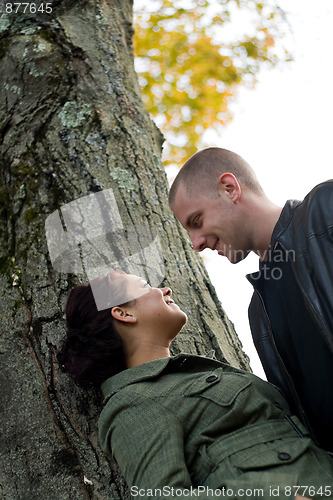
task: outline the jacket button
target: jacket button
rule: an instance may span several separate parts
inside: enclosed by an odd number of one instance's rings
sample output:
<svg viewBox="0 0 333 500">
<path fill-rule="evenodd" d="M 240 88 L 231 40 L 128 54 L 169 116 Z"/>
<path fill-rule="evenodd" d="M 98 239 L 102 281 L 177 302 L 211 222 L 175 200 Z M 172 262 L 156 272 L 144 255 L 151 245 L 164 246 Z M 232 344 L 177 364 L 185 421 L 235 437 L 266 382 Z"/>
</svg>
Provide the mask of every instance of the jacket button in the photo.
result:
<svg viewBox="0 0 333 500">
<path fill-rule="evenodd" d="M 279 459 L 284 461 L 285 460 L 289 460 L 291 457 L 289 453 L 281 452 L 279 454 L 278 452 L 278 457 Z"/>
<path fill-rule="evenodd" d="M 209 383 L 214 381 L 218 379 L 218 376 L 216 375 L 211 375 L 206 378 L 206 382 Z"/>
</svg>

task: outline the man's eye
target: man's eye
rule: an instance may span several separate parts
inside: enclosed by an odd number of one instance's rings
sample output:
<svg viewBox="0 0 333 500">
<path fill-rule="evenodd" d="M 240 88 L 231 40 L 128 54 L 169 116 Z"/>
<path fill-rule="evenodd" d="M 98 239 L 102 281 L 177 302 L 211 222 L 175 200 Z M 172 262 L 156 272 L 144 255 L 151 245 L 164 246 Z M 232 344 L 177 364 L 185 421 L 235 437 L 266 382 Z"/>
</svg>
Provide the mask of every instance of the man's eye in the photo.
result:
<svg viewBox="0 0 333 500">
<path fill-rule="evenodd" d="M 197 227 L 199 225 L 199 221 L 200 217 L 198 215 L 193 221 L 193 223 L 192 223 L 194 227 Z"/>
<path fill-rule="evenodd" d="M 144 287 L 150 287 L 152 286 L 148 283 L 146 283 L 145 282 Z"/>
</svg>

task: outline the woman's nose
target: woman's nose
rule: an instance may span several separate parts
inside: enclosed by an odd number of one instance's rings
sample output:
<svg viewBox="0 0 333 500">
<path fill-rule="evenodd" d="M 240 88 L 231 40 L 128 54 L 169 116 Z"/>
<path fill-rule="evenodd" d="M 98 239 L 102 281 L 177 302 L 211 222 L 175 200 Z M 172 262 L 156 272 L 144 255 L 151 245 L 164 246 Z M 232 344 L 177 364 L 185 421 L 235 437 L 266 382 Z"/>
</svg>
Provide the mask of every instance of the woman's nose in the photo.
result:
<svg viewBox="0 0 333 500">
<path fill-rule="evenodd" d="M 163 295 L 171 296 L 172 294 L 172 292 L 171 288 L 167 287 L 166 287 L 162 289 L 163 291 Z"/>
</svg>

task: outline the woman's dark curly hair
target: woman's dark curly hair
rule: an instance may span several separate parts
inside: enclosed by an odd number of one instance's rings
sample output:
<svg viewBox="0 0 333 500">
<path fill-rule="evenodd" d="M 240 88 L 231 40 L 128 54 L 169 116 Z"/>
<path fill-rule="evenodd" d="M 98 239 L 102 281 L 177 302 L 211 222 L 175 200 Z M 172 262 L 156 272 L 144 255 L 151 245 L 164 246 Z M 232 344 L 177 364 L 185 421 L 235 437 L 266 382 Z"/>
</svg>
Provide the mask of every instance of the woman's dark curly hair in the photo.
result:
<svg viewBox="0 0 333 500">
<path fill-rule="evenodd" d="M 83 388 L 98 387 L 108 378 L 125 369 L 125 359 L 122 339 L 115 327 L 115 321 L 111 314 L 110 308 L 98 312 L 90 283 L 76 286 L 71 292 L 66 307 L 67 337 L 62 346 L 61 350 L 57 355 L 58 362 L 62 370 L 70 375 L 77 385 Z"/>
</svg>

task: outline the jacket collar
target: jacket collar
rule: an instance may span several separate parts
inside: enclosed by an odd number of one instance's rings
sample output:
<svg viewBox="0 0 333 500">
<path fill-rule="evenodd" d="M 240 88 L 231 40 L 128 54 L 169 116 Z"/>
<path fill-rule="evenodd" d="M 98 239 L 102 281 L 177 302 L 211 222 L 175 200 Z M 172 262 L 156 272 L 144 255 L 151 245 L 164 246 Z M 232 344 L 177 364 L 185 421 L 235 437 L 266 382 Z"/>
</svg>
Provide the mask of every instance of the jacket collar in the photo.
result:
<svg viewBox="0 0 333 500">
<path fill-rule="evenodd" d="M 278 243 L 281 243 L 281 239 L 284 233 L 288 227 L 293 218 L 294 212 L 297 207 L 301 202 L 297 200 L 288 200 L 285 204 L 282 210 L 279 218 L 273 230 L 269 247 L 270 251 L 274 251 Z M 265 265 L 264 261 L 260 259 L 259 262 L 259 271 L 253 272 L 246 275 L 247 280 L 252 284 L 255 289 L 258 289 L 259 283 L 259 278 L 261 275 L 260 269 Z M 283 248 L 283 241 L 282 246 Z"/>
<path fill-rule="evenodd" d="M 147 379 L 158 376 L 166 367 L 169 364 L 171 357 L 166 357 L 127 369 L 111 377 L 101 384 L 101 389 L 103 396 L 107 399 L 126 386 L 133 383 L 140 382 Z"/>
<path fill-rule="evenodd" d="M 150 379 L 158 376 L 166 369 L 169 364 L 172 364 L 173 368 L 181 369 L 186 366 L 195 367 L 198 369 L 199 367 L 206 368 L 220 366 L 227 366 L 213 358 L 214 351 L 210 351 L 208 356 L 203 356 L 185 353 L 182 353 L 171 357 L 163 358 L 140 365 L 127 369 L 111 377 L 101 384 L 101 389 L 104 399 L 103 403 L 105 404 L 110 397 L 128 385 Z"/>
<path fill-rule="evenodd" d="M 271 249 L 274 249 L 276 244 L 282 235 L 289 225 L 291 221 L 294 214 L 295 208 L 302 202 L 297 200 L 288 200 L 285 204 L 283 208 L 279 218 L 274 228 L 271 239 L 270 246 Z"/>
</svg>

